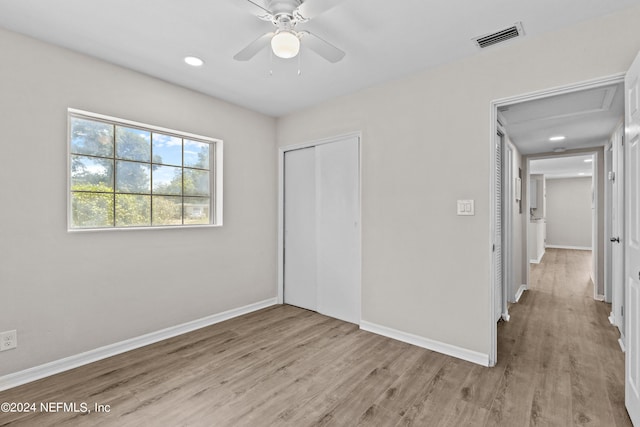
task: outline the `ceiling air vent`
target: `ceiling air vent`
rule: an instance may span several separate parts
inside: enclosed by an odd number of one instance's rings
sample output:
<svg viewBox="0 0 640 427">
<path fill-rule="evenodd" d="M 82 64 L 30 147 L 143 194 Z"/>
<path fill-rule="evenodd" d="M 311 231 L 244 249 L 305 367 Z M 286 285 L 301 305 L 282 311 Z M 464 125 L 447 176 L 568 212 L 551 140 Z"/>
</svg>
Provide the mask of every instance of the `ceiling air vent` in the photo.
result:
<svg viewBox="0 0 640 427">
<path fill-rule="evenodd" d="M 508 40 L 514 38 L 523 36 L 524 34 L 521 23 L 517 22 L 512 26 L 496 32 L 478 37 L 472 39 L 479 48 L 485 48 Z"/>
</svg>

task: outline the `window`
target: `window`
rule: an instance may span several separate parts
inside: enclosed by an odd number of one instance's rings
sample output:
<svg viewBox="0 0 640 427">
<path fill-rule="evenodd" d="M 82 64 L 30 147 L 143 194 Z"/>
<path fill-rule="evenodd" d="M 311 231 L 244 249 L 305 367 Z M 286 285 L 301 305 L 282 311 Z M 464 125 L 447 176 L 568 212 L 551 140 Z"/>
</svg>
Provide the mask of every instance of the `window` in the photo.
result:
<svg viewBox="0 0 640 427">
<path fill-rule="evenodd" d="M 69 134 L 69 213 L 68 226 L 69 230 L 94 229 L 114 229 L 221 225 L 221 177 L 222 141 L 105 116 L 70 109 L 68 118 Z"/>
</svg>

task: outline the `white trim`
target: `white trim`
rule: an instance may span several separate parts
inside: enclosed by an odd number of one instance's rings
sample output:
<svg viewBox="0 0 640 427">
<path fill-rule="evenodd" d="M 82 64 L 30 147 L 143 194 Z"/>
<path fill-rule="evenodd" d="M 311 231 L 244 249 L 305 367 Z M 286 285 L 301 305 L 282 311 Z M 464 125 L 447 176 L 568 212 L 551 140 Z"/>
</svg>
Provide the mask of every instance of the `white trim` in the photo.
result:
<svg viewBox="0 0 640 427">
<path fill-rule="evenodd" d="M 155 131 L 188 138 L 194 138 L 204 140 L 215 143 L 223 141 L 220 139 L 206 136 L 162 127 L 150 124 L 125 119 L 118 117 L 105 115 L 78 109 L 68 108 L 68 113 L 109 121 L 116 121 L 122 124 L 138 127 L 143 127 Z"/>
<path fill-rule="evenodd" d="M 67 115 L 67 200 L 67 232 L 72 233 L 100 232 L 109 231 L 152 230 L 184 229 L 189 228 L 217 228 L 223 226 L 223 140 L 202 135 L 171 129 L 149 124 L 72 108 L 67 108 Z M 210 166 L 214 169 L 210 177 L 210 207 L 212 207 L 209 224 L 183 224 L 171 226 L 146 226 L 124 227 L 120 226 L 79 228 L 72 227 L 71 173 L 70 162 L 71 155 L 70 148 L 71 129 L 70 120 L 72 116 L 84 118 L 103 120 L 113 124 L 121 124 L 174 136 L 187 139 L 192 139 L 212 144 L 214 153 Z"/>
<path fill-rule="evenodd" d="M 490 105 L 490 110 L 489 161 L 490 168 L 489 181 L 490 206 L 488 246 L 490 263 L 489 268 L 489 290 L 488 294 L 489 320 L 490 324 L 489 329 L 489 350 L 487 366 L 492 367 L 496 365 L 497 359 L 497 324 L 495 321 L 495 315 L 496 309 L 495 305 L 496 279 L 496 256 L 495 252 L 496 238 L 496 217 L 502 213 L 496 213 L 496 185 L 497 181 L 496 146 L 496 136 L 500 127 L 498 123 L 498 113 L 497 106 L 492 102 Z M 502 191 L 503 203 L 504 201 L 504 192 Z"/>
<path fill-rule="evenodd" d="M 224 141 L 220 140 L 214 144 L 215 154 L 214 158 L 215 166 L 214 164 L 215 185 L 213 197 L 214 208 L 215 212 L 213 220 L 216 226 L 223 226 L 223 199 L 224 201 L 223 192 L 223 167 L 224 163 L 223 154 Z"/>
<path fill-rule="evenodd" d="M 534 259 L 530 259 L 529 262 L 533 264 L 539 264 L 542 260 L 543 257 L 545 253 L 544 252 L 538 257 L 540 258 Z M 547 247 L 549 247 L 548 245 Z"/>
<path fill-rule="evenodd" d="M 594 249 L 591 247 L 576 246 L 562 245 L 552 245 L 548 244 L 547 243 L 546 248 L 559 249 L 581 250 L 587 251 L 591 251 Z"/>
<path fill-rule="evenodd" d="M 598 292 L 600 281 L 600 267 L 599 265 L 600 251 L 607 245 L 600 241 L 599 235 L 600 215 L 600 202 L 604 195 L 600 190 L 599 181 L 602 180 L 602 192 L 604 194 L 606 185 L 604 171 L 601 171 L 600 163 L 604 164 L 604 150 L 601 155 L 597 152 L 592 155 L 593 174 L 591 178 L 593 196 L 592 203 L 592 243 L 592 252 L 591 256 L 592 260 L 592 278 L 594 299 L 598 300 L 599 296 Z M 606 207 L 603 202 L 603 211 L 606 211 Z M 606 238 L 603 227 L 603 238 Z M 603 257 L 603 263 L 606 263 L 606 258 Z M 602 301 L 605 300 L 603 295 Z M 603 282 L 603 289 L 605 287 Z"/>
<path fill-rule="evenodd" d="M 512 290 L 514 274 L 514 264 L 513 260 L 514 256 L 514 229 L 513 229 L 515 210 L 512 195 L 518 191 L 521 186 L 520 177 L 516 175 L 514 170 L 516 166 L 514 159 L 514 155 L 517 151 L 516 147 L 509 139 L 505 130 L 498 126 L 498 130 L 502 132 L 501 145 L 502 143 L 502 175 L 503 179 L 501 195 L 502 199 L 502 209 L 503 217 L 501 222 L 502 226 L 501 237 L 502 235 L 502 260 L 503 274 L 502 295 L 501 299 L 502 303 L 502 319 L 507 321 L 510 317 L 508 313 L 508 303 Z M 514 189 L 514 179 L 517 180 Z"/>
<path fill-rule="evenodd" d="M 622 337 L 618 339 L 618 342 L 622 352 L 625 353 L 626 351 L 625 343 L 624 342 L 624 338 Z"/>
<path fill-rule="evenodd" d="M 601 87 L 624 82 L 625 72 L 619 72 L 611 75 L 570 84 L 532 92 L 514 96 L 502 98 L 492 101 L 491 104 L 498 107 L 519 103 L 532 100 L 536 100 L 557 95 L 561 95 L 588 89 L 593 89 Z"/>
<path fill-rule="evenodd" d="M 598 294 L 597 294 L 594 296 L 594 300 L 599 301 L 604 301 L 605 299 L 604 295 Z"/>
<path fill-rule="evenodd" d="M 616 326 L 615 321 L 615 317 L 613 312 L 611 312 L 608 318 L 608 319 L 610 323 L 611 324 L 615 326 Z"/>
<path fill-rule="evenodd" d="M 404 332 L 370 322 L 362 320 L 360 324 L 360 329 L 420 347 L 477 364 L 484 366 L 489 366 L 489 355 L 484 353 L 477 352 L 438 341 L 433 340 L 412 334 Z"/>
<path fill-rule="evenodd" d="M 188 322 L 143 335 L 67 357 L 0 377 L 0 391 L 6 390 L 15 387 L 75 368 L 113 356 L 148 345 L 202 328 L 278 304 L 276 298 L 269 299 Z"/>
<path fill-rule="evenodd" d="M 307 148 L 341 141 L 348 138 L 354 137 L 358 138 L 358 199 L 359 207 L 358 230 L 359 239 L 358 248 L 359 252 L 358 257 L 359 262 L 358 277 L 358 295 L 362 294 L 361 288 L 362 278 L 361 272 L 362 260 L 362 131 L 355 131 L 326 138 L 295 144 L 279 147 L 278 152 L 278 240 L 277 244 L 278 252 L 277 256 L 278 260 L 277 269 L 277 300 L 278 304 L 284 304 L 284 161 L 285 153 L 289 151 Z M 360 296 L 360 314 L 362 311 L 362 300 Z"/>
<path fill-rule="evenodd" d="M 520 299 L 524 292 L 524 291 L 528 290 L 528 286 L 526 284 L 522 284 L 516 293 L 515 297 L 515 301 L 516 303 L 519 302 Z"/>
<path fill-rule="evenodd" d="M 510 316 L 508 312 L 509 311 L 505 311 L 505 313 L 503 313 L 501 318 L 506 322 L 509 322 L 510 320 Z"/>
<path fill-rule="evenodd" d="M 581 90 L 601 87 L 617 83 L 624 82 L 625 73 L 617 73 L 612 75 L 543 90 L 494 100 L 490 101 L 489 128 L 489 150 L 490 160 L 489 189 L 491 209 L 489 219 L 489 243 L 488 247 L 490 264 L 489 287 L 488 295 L 489 299 L 489 314 L 487 318 L 489 322 L 489 366 L 494 366 L 497 361 L 497 325 L 494 321 L 495 282 L 495 276 L 492 266 L 492 248 L 494 235 L 495 213 L 494 205 L 495 201 L 495 172 L 496 168 L 494 151 L 495 137 L 497 130 L 497 114 L 500 107 L 532 100 L 540 99 L 556 95 L 571 93 Z M 527 177 L 529 170 L 527 161 Z M 528 279 L 528 268 L 527 270 L 527 281 Z"/>
</svg>

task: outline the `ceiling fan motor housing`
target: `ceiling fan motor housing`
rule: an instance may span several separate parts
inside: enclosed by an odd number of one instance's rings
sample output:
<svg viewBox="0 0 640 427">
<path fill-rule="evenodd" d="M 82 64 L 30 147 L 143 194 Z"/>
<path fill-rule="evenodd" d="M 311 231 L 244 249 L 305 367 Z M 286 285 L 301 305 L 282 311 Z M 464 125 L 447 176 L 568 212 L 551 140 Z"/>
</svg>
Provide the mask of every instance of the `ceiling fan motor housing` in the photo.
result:
<svg viewBox="0 0 640 427">
<path fill-rule="evenodd" d="M 268 0 L 266 8 L 272 12 L 274 16 L 278 16 L 280 14 L 286 14 L 293 17 L 293 11 L 297 8 L 302 4 L 302 0 Z"/>
<path fill-rule="evenodd" d="M 284 31 L 294 32 L 294 28 L 298 21 L 290 14 L 281 13 L 274 16 L 273 24 L 277 27 L 277 32 Z"/>
</svg>

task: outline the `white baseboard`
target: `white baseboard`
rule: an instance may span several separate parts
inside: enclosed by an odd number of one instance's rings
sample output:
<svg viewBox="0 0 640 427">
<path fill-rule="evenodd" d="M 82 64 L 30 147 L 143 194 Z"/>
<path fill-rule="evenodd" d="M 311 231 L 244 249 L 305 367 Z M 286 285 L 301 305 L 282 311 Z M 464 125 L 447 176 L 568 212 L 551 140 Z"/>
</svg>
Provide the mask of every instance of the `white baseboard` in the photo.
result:
<svg viewBox="0 0 640 427">
<path fill-rule="evenodd" d="M 360 329 L 400 341 L 404 342 L 437 352 L 464 360 L 484 366 L 489 366 L 489 355 L 448 344 L 390 328 L 362 320 L 360 323 Z"/>
<path fill-rule="evenodd" d="M 621 336 L 618 341 L 620 347 L 623 353 L 626 353 L 624 340 Z"/>
<path fill-rule="evenodd" d="M 595 295 L 594 298 L 594 300 L 599 301 L 604 301 L 605 299 L 604 295 Z"/>
<path fill-rule="evenodd" d="M 544 248 L 564 249 L 580 250 L 591 251 L 592 247 L 571 246 L 563 245 L 551 245 L 547 244 Z"/>
<path fill-rule="evenodd" d="M 505 322 L 509 322 L 510 320 L 510 315 L 507 310 L 507 312 L 503 313 L 501 317 L 502 317 L 502 318 Z"/>
<path fill-rule="evenodd" d="M 542 254 L 536 259 L 530 259 L 530 263 L 537 264 L 539 264 L 542 260 L 543 257 L 545 253 L 543 251 Z"/>
<path fill-rule="evenodd" d="M 265 308 L 277 304 L 277 298 L 272 298 L 223 312 L 143 335 L 54 361 L 0 377 L 0 391 L 5 390 L 59 373 L 132 350 L 170 338 L 208 326 Z"/>
<path fill-rule="evenodd" d="M 609 313 L 611 314 L 609 315 L 608 319 L 610 323 L 611 324 L 615 326 L 616 326 L 615 319 L 615 317 L 613 313 Z"/>
<path fill-rule="evenodd" d="M 518 303 L 522 295 L 528 288 L 529 287 L 525 284 L 522 284 L 516 293 L 515 298 L 515 302 Z"/>
</svg>

